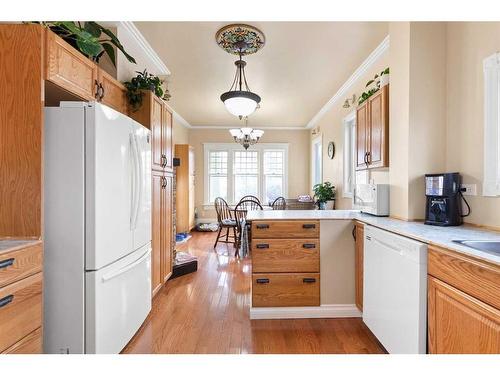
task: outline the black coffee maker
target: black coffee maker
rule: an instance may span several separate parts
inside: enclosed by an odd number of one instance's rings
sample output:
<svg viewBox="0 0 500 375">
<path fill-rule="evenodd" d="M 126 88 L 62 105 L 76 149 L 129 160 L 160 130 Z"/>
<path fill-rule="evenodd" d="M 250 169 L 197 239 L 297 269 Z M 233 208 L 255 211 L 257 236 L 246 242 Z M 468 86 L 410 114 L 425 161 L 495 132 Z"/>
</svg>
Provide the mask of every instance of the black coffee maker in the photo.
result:
<svg viewBox="0 0 500 375">
<path fill-rule="evenodd" d="M 439 174 L 425 174 L 426 194 L 426 209 L 425 224 L 441 226 L 457 226 L 463 223 L 461 200 L 461 177 L 459 173 L 443 173 Z"/>
</svg>

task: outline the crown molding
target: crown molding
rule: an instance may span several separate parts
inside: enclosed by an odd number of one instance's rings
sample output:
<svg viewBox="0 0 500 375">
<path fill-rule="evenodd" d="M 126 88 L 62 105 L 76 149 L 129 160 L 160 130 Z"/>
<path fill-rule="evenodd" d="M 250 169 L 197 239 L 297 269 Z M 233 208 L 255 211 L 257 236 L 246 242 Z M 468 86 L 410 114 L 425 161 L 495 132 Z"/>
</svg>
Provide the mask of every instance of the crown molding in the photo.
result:
<svg viewBox="0 0 500 375">
<path fill-rule="evenodd" d="M 196 130 L 227 130 L 242 127 L 240 126 L 215 126 L 207 125 L 205 126 L 191 126 L 191 128 L 189 129 Z M 303 130 L 301 131 L 307 130 L 304 126 L 296 127 L 291 127 L 275 126 L 277 127 L 269 126 L 258 126 L 254 127 L 257 129 L 268 130 Z"/>
<path fill-rule="evenodd" d="M 165 64 L 147 41 L 142 34 L 134 24 L 133 22 L 129 21 L 120 21 L 119 26 L 128 31 L 132 37 L 140 47 L 144 53 L 151 61 L 159 71 L 159 75 L 170 75 L 171 73 Z"/>
<path fill-rule="evenodd" d="M 343 98 L 351 87 L 362 75 L 366 73 L 369 69 L 390 46 L 389 34 L 363 62 L 340 88 L 307 124 L 305 129 L 312 129 L 318 122 L 333 106 L 339 99 Z"/>
<path fill-rule="evenodd" d="M 184 127 L 189 129 L 193 129 L 193 126 L 171 107 L 172 106 L 167 105 L 167 106 L 172 112 L 173 119 L 177 121 L 179 123 Z"/>
</svg>

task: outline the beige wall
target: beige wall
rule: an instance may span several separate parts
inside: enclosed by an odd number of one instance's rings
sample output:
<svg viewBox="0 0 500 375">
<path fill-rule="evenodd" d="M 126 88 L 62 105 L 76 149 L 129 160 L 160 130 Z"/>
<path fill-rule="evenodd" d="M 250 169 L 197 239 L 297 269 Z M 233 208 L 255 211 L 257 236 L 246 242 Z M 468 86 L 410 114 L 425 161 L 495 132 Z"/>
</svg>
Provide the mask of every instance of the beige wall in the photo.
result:
<svg viewBox="0 0 500 375">
<path fill-rule="evenodd" d="M 189 129 L 178 122 L 174 115 L 173 122 L 173 126 L 172 137 L 174 145 L 177 144 L 188 144 L 189 142 Z"/>
<path fill-rule="evenodd" d="M 289 143 L 288 162 L 288 197 L 295 197 L 300 194 L 307 194 L 309 191 L 309 132 L 306 130 L 272 130 L 266 129 L 263 137 L 260 143 Z M 204 197 L 204 166 L 203 143 L 230 143 L 234 142 L 228 130 L 224 129 L 207 130 L 201 129 L 190 129 L 189 134 L 189 143 L 194 147 L 195 155 L 195 168 L 196 172 L 195 183 L 195 205 L 200 219 L 215 219 L 215 212 L 212 207 L 204 209 L 203 205 Z"/>
<path fill-rule="evenodd" d="M 472 215 L 465 219 L 467 222 L 489 226 L 500 227 L 500 197 L 482 197 L 483 161 L 483 69 L 482 65 L 483 59 L 500 50 L 500 22 L 454 22 L 447 25 L 447 130 L 446 157 L 446 169 L 450 172 L 460 171 L 464 183 L 477 184 L 478 196 L 466 196 L 472 208 Z"/>
<path fill-rule="evenodd" d="M 389 55 L 385 51 L 366 73 L 357 80 L 342 100 L 337 101 L 334 105 L 318 122 L 315 128 L 316 135 L 311 134 L 310 138 L 310 142 L 320 134 L 322 135 L 323 159 L 322 157 L 323 169 L 323 181 L 330 181 L 337 189 L 336 209 L 349 209 L 353 206 L 351 198 L 342 198 L 343 184 L 343 158 L 344 142 L 343 119 L 354 110 L 355 112 L 355 105 L 347 109 L 343 108 L 344 100 L 355 93 L 358 98 L 365 89 L 366 82 L 373 78 L 375 74 L 380 72 L 389 66 Z M 371 171 L 369 176 L 364 172 L 357 172 L 357 179 L 373 180 L 378 183 L 388 183 L 389 177 L 388 170 Z M 335 142 L 336 152 L 334 159 L 330 159 L 327 154 L 327 146 L 330 141 Z M 358 67 L 352 67 L 353 72 Z"/>
</svg>

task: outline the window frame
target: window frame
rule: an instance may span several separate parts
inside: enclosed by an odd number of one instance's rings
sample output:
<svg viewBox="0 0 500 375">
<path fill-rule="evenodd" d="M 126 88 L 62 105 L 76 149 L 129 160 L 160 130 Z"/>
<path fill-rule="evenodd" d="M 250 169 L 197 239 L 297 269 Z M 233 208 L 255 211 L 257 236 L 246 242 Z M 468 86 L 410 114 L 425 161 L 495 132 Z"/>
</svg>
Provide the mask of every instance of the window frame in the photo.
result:
<svg viewBox="0 0 500 375">
<path fill-rule="evenodd" d="M 483 170 L 483 196 L 500 196 L 500 53 L 496 53 L 483 60 L 484 88 L 484 147 Z"/>
<path fill-rule="evenodd" d="M 234 152 L 244 150 L 241 145 L 234 143 L 203 143 L 204 155 L 204 190 L 203 194 L 204 204 L 204 208 L 208 208 L 213 207 L 213 202 L 208 201 L 210 197 L 209 166 L 209 156 L 211 151 L 228 151 L 228 171 L 227 190 L 228 204 L 233 205 L 238 203 L 234 201 L 234 175 L 233 171 L 234 157 Z M 259 143 L 249 147 L 249 151 L 258 151 L 258 188 L 259 190 L 258 197 L 264 205 L 268 203 L 261 200 L 264 198 L 265 181 L 264 168 L 264 151 L 274 151 L 279 150 L 284 152 L 283 169 L 283 196 L 288 197 L 288 157 L 289 143 Z"/>
<path fill-rule="evenodd" d="M 343 120 L 344 139 L 343 150 L 343 178 L 342 197 L 347 198 L 353 198 L 355 183 L 356 185 L 356 170 L 355 166 L 356 148 L 356 111 L 351 111 Z M 349 182 L 349 175 L 351 175 L 351 179 Z M 350 169 L 351 173 L 347 173 Z"/>
<path fill-rule="evenodd" d="M 323 181 L 323 138 L 322 134 L 319 134 L 311 140 L 311 166 L 310 164 L 311 172 L 311 190 L 312 192 L 312 187 L 317 183 L 322 183 Z M 315 147 L 318 143 L 321 147 L 320 155 L 319 160 L 320 165 L 319 166 L 319 173 L 320 175 L 319 182 L 315 181 L 315 171 L 316 167 L 315 162 L 316 161 L 315 154 Z"/>
</svg>

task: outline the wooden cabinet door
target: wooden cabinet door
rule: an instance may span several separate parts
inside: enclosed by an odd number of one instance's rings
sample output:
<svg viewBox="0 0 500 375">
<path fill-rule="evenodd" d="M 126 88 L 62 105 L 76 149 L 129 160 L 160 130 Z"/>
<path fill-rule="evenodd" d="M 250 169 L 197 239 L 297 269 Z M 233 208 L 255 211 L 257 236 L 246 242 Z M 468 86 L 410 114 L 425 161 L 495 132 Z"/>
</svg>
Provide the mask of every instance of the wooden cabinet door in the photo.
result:
<svg viewBox="0 0 500 375">
<path fill-rule="evenodd" d="M 156 170 L 163 170 L 164 160 L 165 156 L 162 150 L 162 119 L 163 103 L 154 95 L 150 95 L 151 104 L 150 107 L 150 126 L 152 138 L 152 168 Z"/>
<path fill-rule="evenodd" d="M 357 108 L 357 114 L 356 119 L 357 123 L 356 130 L 356 145 L 357 149 L 356 158 L 356 169 L 358 170 L 367 169 L 366 161 L 367 145 L 368 140 L 367 136 L 368 132 L 367 128 L 368 126 L 368 117 L 367 104 L 365 101 L 361 106 Z"/>
<path fill-rule="evenodd" d="M 110 75 L 101 69 L 98 69 L 98 80 L 100 85 L 102 85 L 101 91 L 102 97 L 101 102 L 106 105 L 124 114 L 128 113 L 127 109 L 127 105 L 126 90 L 125 86 L 118 81 Z"/>
<path fill-rule="evenodd" d="M 172 114 L 168 108 L 164 104 L 162 107 L 162 117 L 161 146 L 162 152 L 165 158 L 166 158 L 164 166 L 165 170 L 171 172 L 173 167 L 173 161 L 172 130 L 172 124 L 173 118 Z"/>
<path fill-rule="evenodd" d="M 172 229 L 172 190 L 173 178 L 167 175 L 163 177 L 164 179 L 164 184 L 162 190 L 161 224 L 161 276 L 162 282 L 167 281 L 172 272 L 172 237 L 173 234 Z"/>
<path fill-rule="evenodd" d="M 364 259 L 364 225 L 360 223 L 356 223 L 354 228 L 355 234 L 355 301 L 356 305 L 361 312 L 363 311 L 363 273 L 364 269 L 363 265 Z"/>
<path fill-rule="evenodd" d="M 367 129 L 368 139 L 367 143 L 368 145 L 368 156 L 369 168 L 388 167 L 388 86 L 384 86 L 375 94 L 367 100 L 368 125 Z"/>
<path fill-rule="evenodd" d="M 429 275 L 428 288 L 428 330 L 429 352 L 436 354 L 477 354 L 500 353 L 500 310 L 488 305 L 469 295 Z"/>
<path fill-rule="evenodd" d="M 91 61 L 51 31 L 47 29 L 46 36 L 46 79 L 54 83 L 62 88 L 87 100 L 94 100 L 96 92 L 97 76 L 98 67 Z"/>
<path fill-rule="evenodd" d="M 159 290 L 162 284 L 161 271 L 161 233 L 162 229 L 161 220 L 163 187 L 164 185 L 164 178 L 162 173 L 153 171 L 152 176 L 152 263 L 152 292 L 154 296 L 158 290 Z"/>
</svg>

